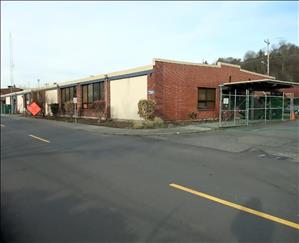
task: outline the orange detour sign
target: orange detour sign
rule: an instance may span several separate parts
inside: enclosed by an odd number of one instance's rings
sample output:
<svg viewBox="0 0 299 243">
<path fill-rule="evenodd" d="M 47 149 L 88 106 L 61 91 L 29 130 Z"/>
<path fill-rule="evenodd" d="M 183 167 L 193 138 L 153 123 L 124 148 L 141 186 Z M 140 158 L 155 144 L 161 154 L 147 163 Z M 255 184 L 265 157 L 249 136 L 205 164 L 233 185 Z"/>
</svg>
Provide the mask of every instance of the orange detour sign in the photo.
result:
<svg viewBox="0 0 299 243">
<path fill-rule="evenodd" d="M 41 108 L 34 102 L 31 103 L 31 104 L 27 106 L 27 110 L 34 116 L 38 114 L 41 110 Z"/>
<path fill-rule="evenodd" d="M 291 120 L 294 121 L 295 119 L 295 112 L 292 112 L 291 116 Z"/>
</svg>

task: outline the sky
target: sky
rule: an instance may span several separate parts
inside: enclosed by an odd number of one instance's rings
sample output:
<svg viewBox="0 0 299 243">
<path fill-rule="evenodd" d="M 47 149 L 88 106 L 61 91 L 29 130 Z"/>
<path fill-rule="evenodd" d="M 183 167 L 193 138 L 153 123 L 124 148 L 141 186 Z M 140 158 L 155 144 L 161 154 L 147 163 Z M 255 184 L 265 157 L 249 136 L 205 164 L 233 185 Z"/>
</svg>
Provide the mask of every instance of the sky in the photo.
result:
<svg viewBox="0 0 299 243">
<path fill-rule="evenodd" d="M 9 32 L 12 36 L 12 55 L 14 64 L 13 75 L 13 84 L 24 88 L 31 87 L 37 87 L 39 78 L 41 84 L 59 82 L 146 65 L 152 64 L 152 58 L 162 58 L 182 61 L 199 62 L 207 61 L 211 63 L 216 62 L 219 57 L 235 57 L 242 58 L 247 50 L 257 51 L 265 47 L 264 40 L 268 38 L 272 44 L 278 44 L 281 40 L 298 45 L 298 28 L 299 24 L 298 13 L 299 9 L 297 1 L 239 2 L 180 2 L 176 1 L 138 2 L 133 1 L 129 2 L 71 1 L 60 2 L 50 1 L 21 1 L 15 2 L 1 1 L 1 88 L 11 84 L 10 67 L 10 46 Z"/>
</svg>

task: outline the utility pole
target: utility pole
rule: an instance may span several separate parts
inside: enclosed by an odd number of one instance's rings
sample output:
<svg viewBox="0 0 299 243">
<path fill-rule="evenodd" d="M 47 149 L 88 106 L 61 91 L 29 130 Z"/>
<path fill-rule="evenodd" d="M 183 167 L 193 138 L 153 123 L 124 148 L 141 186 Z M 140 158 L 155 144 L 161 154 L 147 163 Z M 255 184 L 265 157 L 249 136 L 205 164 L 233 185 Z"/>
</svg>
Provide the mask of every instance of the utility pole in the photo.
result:
<svg viewBox="0 0 299 243">
<path fill-rule="evenodd" d="M 267 44 L 267 74 L 269 77 L 269 67 L 270 69 L 269 60 L 269 47 L 270 43 L 269 39 L 263 41 Z"/>
<path fill-rule="evenodd" d="M 12 94 L 13 90 L 14 78 L 13 73 L 14 65 L 13 56 L 13 52 L 12 39 L 12 35 L 10 31 L 9 36 L 9 43 L 10 59 L 10 74 L 11 90 L 10 90 Z M 11 96 L 11 114 L 13 114 L 14 110 L 14 99 L 12 95 Z"/>
</svg>

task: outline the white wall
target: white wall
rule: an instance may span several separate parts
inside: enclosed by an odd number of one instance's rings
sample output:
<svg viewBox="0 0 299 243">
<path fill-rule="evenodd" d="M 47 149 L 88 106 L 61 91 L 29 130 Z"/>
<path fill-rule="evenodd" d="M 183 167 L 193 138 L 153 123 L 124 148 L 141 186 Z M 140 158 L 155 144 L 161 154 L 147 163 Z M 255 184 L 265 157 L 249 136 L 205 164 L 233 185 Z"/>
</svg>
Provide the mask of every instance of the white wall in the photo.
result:
<svg viewBox="0 0 299 243">
<path fill-rule="evenodd" d="M 45 93 L 45 115 L 52 115 L 51 111 L 50 104 L 54 103 L 58 103 L 57 93 L 57 89 L 52 89 L 54 90 L 46 90 Z"/>
<path fill-rule="evenodd" d="M 111 98 L 110 96 L 111 104 L 111 118 L 118 119 L 138 120 L 140 118 L 138 114 L 138 103 L 140 99 L 147 99 L 147 75 L 137 77 L 122 79 L 110 81 L 110 90 Z"/>
<path fill-rule="evenodd" d="M 11 103 L 11 98 L 12 97 L 9 96 L 5 97 L 6 101 L 5 100 L 7 106 L 8 105 Z"/>
<path fill-rule="evenodd" d="M 17 113 L 23 113 L 24 111 L 24 106 L 23 95 L 17 95 L 17 109 L 16 107 Z"/>
</svg>

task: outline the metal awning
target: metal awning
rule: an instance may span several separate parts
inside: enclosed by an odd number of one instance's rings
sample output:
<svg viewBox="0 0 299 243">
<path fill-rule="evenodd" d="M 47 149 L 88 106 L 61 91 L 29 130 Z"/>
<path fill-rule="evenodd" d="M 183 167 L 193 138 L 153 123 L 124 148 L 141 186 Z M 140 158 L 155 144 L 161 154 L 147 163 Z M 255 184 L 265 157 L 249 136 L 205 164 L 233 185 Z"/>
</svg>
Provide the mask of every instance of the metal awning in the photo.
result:
<svg viewBox="0 0 299 243">
<path fill-rule="evenodd" d="M 244 90 L 249 89 L 247 90 L 262 91 L 267 91 L 285 88 L 290 88 L 299 85 L 299 83 L 293 82 L 285 81 L 270 79 L 263 79 L 259 80 L 252 80 L 240 81 L 236 82 L 224 83 L 221 85 L 223 89 L 231 89 Z"/>
</svg>

